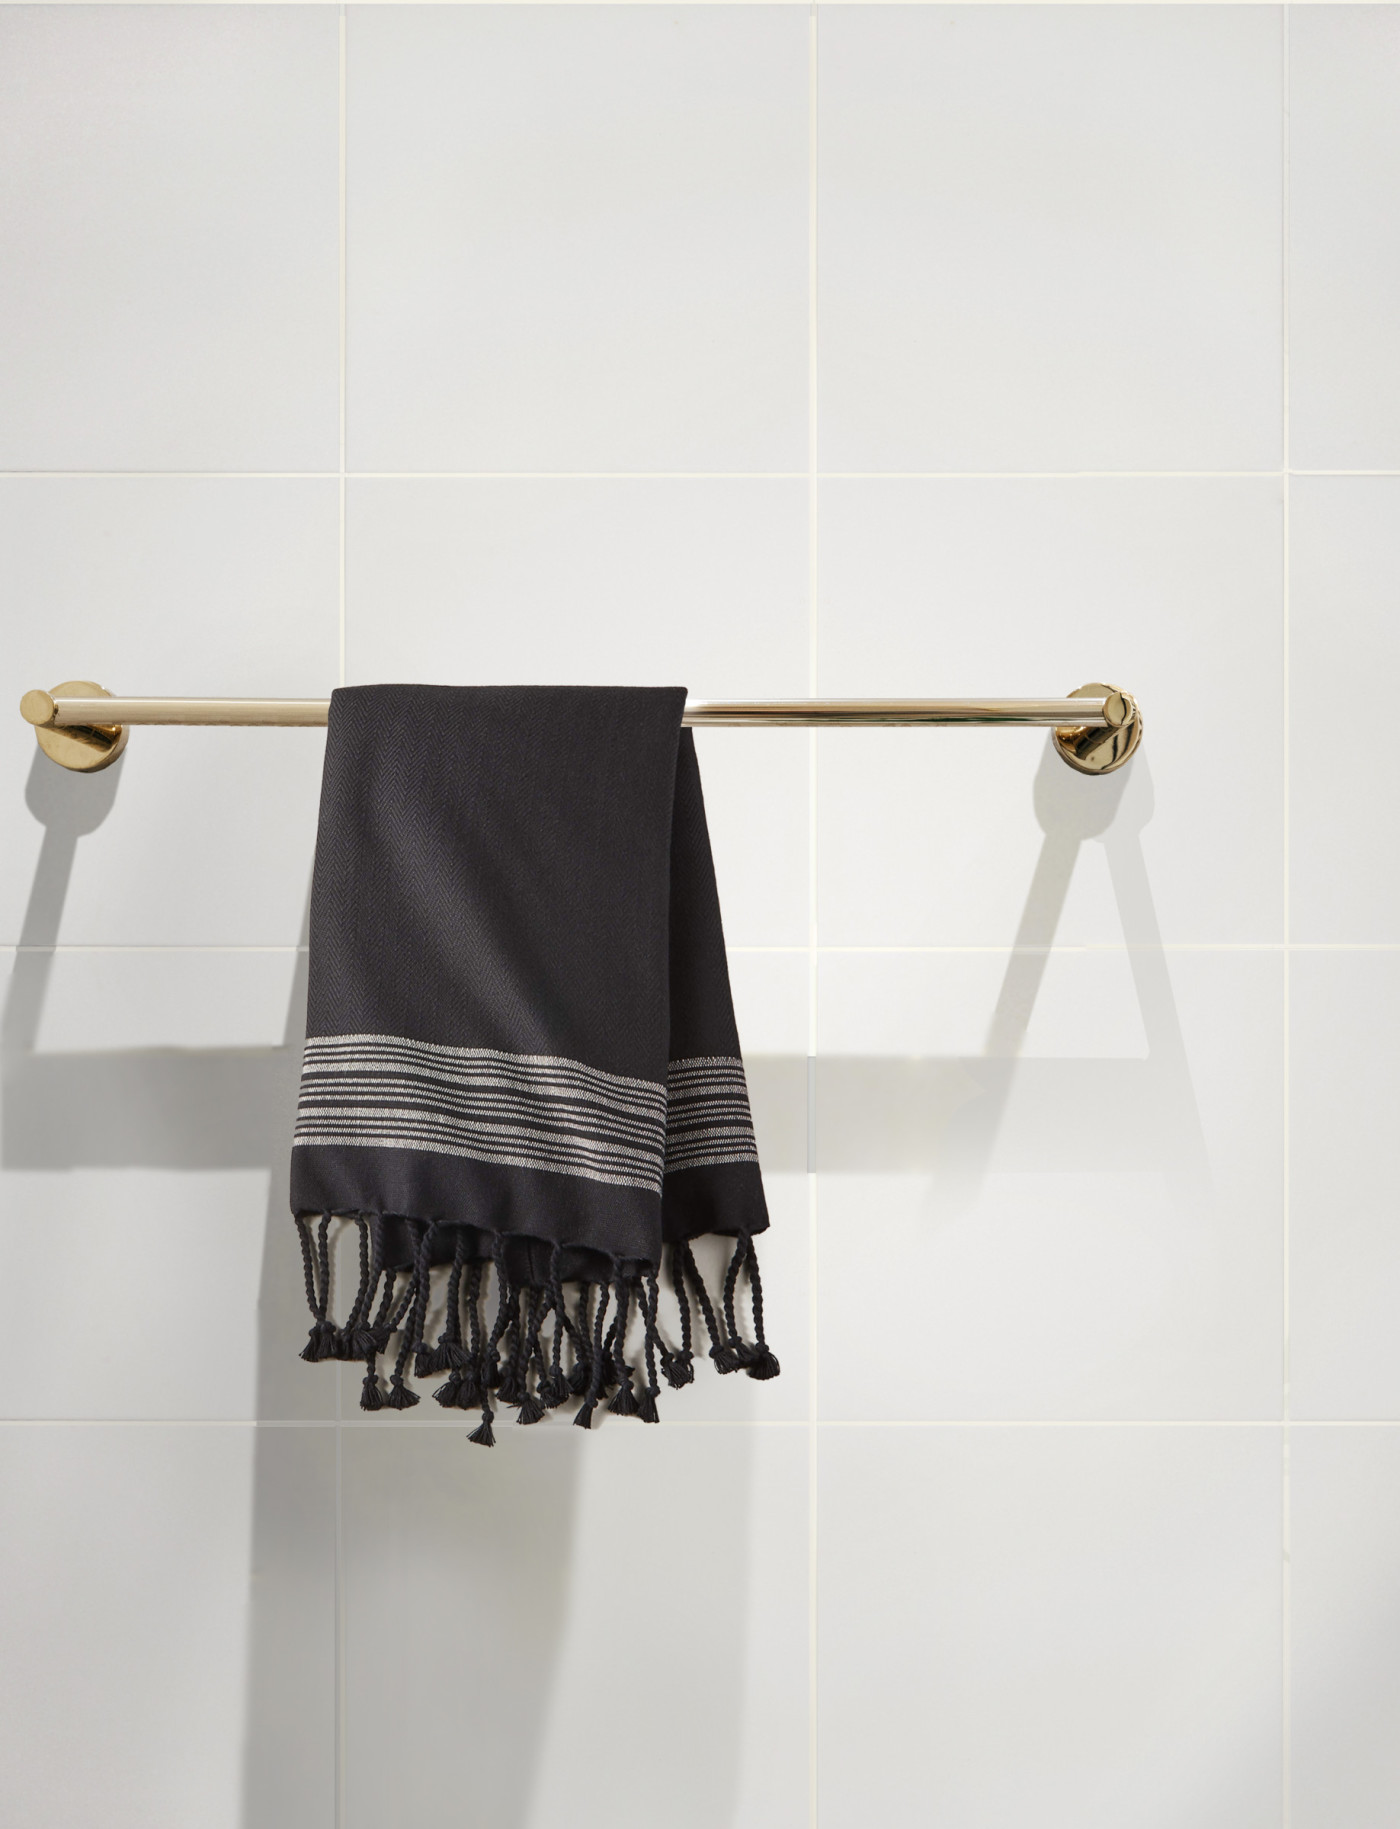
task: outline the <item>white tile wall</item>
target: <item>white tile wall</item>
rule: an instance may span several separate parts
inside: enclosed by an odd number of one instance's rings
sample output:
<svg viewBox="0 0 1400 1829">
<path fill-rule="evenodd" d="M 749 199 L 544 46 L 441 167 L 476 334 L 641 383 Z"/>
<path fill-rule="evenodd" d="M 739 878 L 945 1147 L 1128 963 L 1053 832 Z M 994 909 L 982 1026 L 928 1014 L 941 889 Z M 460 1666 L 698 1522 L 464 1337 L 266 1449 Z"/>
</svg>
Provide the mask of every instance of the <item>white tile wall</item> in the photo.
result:
<svg viewBox="0 0 1400 1829">
<path fill-rule="evenodd" d="M 0 294 L 0 468 L 28 470 L 285 470 L 334 468 L 338 438 L 337 25 L 332 8 L 232 5 L 207 13 L 191 7 L 7 5 L 0 19 L 0 223 L 11 281 Z"/>
<path fill-rule="evenodd" d="M 820 454 L 827 470 L 891 472 L 1268 469 L 1280 458 L 1281 28 L 1275 7 L 831 6 L 821 12 L 819 81 L 819 272 Z"/>
<path fill-rule="evenodd" d="M 807 432 L 808 25 L 802 9 L 781 7 L 391 7 L 349 8 L 350 452 L 354 468 L 381 471 L 761 471 L 805 469 Z"/>
<path fill-rule="evenodd" d="M 338 486 L 331 479 L 0 477 L 0 549 L 8 627 L 5 653 L 8 706 L 25 689 L 82 677 L 114 691 L 159 694 L 318 696 L 338 679 Z M 86 782 L 36 762 L 32 732 L 9 712 L 0 724 L 5 780 L 0 840 L 13 866 L 0 877 L 0 939 L 95 945 L 295 945 L 301 934 L 310 879 L 322 739 L 312 731 L 143 729 L 114 768 Z"/>
<path fill-rule="evenodd" d="M 1384 706 L 1395 672 L 1397 14 L 1393 6 L 230 5 L 0 7 L 0 223 L 14 278 L 0 301 L 0 702 L 78 674 L 127 691 L 322 695 L 340 680 L 674 680 L 703 695 L 1056 693 L 1104 677 L 1141 695 L 1148 737 L 1131 770 L 1097 783 L 1070 775 L 1032 732 L 702 733 L 701 752 L 774 1226 L 763 1252 L 777 1383 L 700 1378 L 657 1428 L 511 1429 L 485 1458 L 444 1413 L 363 1418 L 333 1370 L 296 1359 L 305 1317 L 284 1192 L 321 740 L 312 732 L 139 730 L 119 768 L 84 781 L 39 762 L 20 720 L 2 719 L 0 1246 L 8 1276 L 0 1406 L 0 1789 L 24 1829 L 90 1820 L 142 1829 L 354 1829 L 406 1820 L 753 1829 L 889 1824 L 1388 1829 L 1396 1813 L 1392 1607 L 1400 1383 L 1394 1348 L 1395 782 Z"/>
<path fill-rule="evenodd" d="M 116 1829 L 240 1829 L 247 1823 L 331 1829 L 334 1820 L 335 1454 L 334 1429 L 84 1425 L 0 1428 L 0 1551 L 9 1574 L 0 1591 L 0 1625 L 9 1654 L 3 1662 L 0 1749 L 7 1814 L 30 1829 L 61 1829 L 95 1813 Z"/>
<path fill-rule="evenodd" d="M 1282 972 L 1277 952 L 1057 952 L 1050 955 L 865 953 L 824 955 L 818 980 L 817 1155 L 820 1207 L 816 1267 L 819 1413 L 848 1422 L 950 1418 L 1275 1418 L 1280 1413 L 1281 1117 Z"/>
<path fill-rule="evenodd" d="M 1059 695 L 1096 680 L 1125 685 L 1140 697 L 1152 743 L 1131 775 L 1085 782 L 1047 755 L 1049 739 L 1040 732 L 832 732 L 821 738 L 818 834 L 819 911 L 823 941 L 844 945 L 1010 944 L 1037 915 L 1031 883 L 1045 900 L 1044 874 L 1084 839 L 1061 920 L 1042 937 L 1117 945 L 1124 937 L 1123 883 L 1113 889 L 1095 851 L 1132 851 L 1150 883 L 1142 912 L 1166 941 L 1217 944 L 1282 938 L 1281 480 L 890 480 L 827 481 L 819 502 L 818 686 L 830 694 Z M 1229 710 L 1237 691 L 1250 701 L 1247 721 Z"/>
<path fill-rule="evenodd" d="M 1292 483 L 1291 544 L 1291 629 L 1293 649 L 1290 764 L 1292 909 L 1294 937 L 1310 943 L 1395 944 L 1400 938 L 1400 882 L 1394 849 L 1376 837 L 1385 830 L 1400 789 L 1400 766 L 1378 720 L 1361 719 L 1352 741 L 1343 747 L 1310 740 L 1316 708 L 1395 678 L 1400 659 L 1396 606 L 1400 591 L 1400 478 L 1390 477 L 1300 477 Z"/>
<path fill-rule="evenodd" d="M 1291 959 L 1291 1259 L 1290 1358 L 1293 1414 L 1310 1419 L 1392 1419 L 1400 1414 L 1400 1344 L 1393 1318 L 1400 1298 L 1400 1239 L 1395 1222 L 1396 1189 L 1400 1184 L 1400 1139 L 1394 1119 L 1400 1084 L 1395 1038 L 1400 1032 L 1400 956 L 1391 948 L 1303 951 Z"/>
<path fill-rule="evenodd" d="M 1393 330 L 1400 301 L 1400 246 L 1394 226 L 1400 206 L 1400 120 L 1394 105 L 1395 84 L 1400 78 L 1400 12 L 1388 5 L 1291 10 L 1290 159 L 1290 408 L 1293 462 L 1304 468 L 1395 469 L 1400 463 L 1400 349 Z"/>
<path fill-rule="evenodd" d="M 1281 1448 L 1273 1430 L 943 1430 L 903 1429 L 826 1431 L 820 1445 L 818 1706 L 822 1821 L 833 1829 L 946 1820 L 966 1829 L 1032 1821 L 1049 1829 L 1172 1829 L 1186 1821 L 1214 1829 L 1273 1829 L 1280 1821 Z"/>
<path fill-rule="evenodd" d="M 808 1749 L 808 1446 L 806 1429 L 682 1426 L 673 1429 L 609 1428 L 588 1439 L 572 1428 L 506 1431 L 487 1480 L 457 1430 L 352 1428 L 344 1431 L 345 1622 L 351 1652 L 346 1722 L 350 1829 L 454 1811 L 462 1821 L 503 1822 L 539 1829 L 567 1820 L 587 1829 L 654 1818 L 687 1829 L 805 1826 Z"/>
<path fill-rule="evenodd" d="M 1384 1829 L 1400 1813 L 1400 1752 L 1391 1728 L 1400 1699 L 1400 1673 L 1394 1626 L 1398 1604 L 1394 1542 L 1400 1518 L 1400 1435 L 1392 1428 L 1298 1429 L 1292 1445 L 1292 1506 L 1293 1820 L 1299 1829 L 1317 1829 L 1343 1822 L 1358 1829 Z"/>
</svg>

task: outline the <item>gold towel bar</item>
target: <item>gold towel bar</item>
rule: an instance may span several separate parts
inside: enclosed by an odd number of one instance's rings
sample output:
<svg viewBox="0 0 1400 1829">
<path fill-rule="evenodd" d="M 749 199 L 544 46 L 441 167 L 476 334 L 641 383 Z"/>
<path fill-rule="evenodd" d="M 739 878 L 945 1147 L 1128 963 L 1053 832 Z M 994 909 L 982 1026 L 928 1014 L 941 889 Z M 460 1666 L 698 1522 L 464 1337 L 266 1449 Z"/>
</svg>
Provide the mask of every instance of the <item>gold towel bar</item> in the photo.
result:
<svg viewBox="0 0 1400 1829">
<path fill-rule="evenodd" d="M 1127 761 L 1141 741 L 1142 720 L 1133 697 L 1118 688 L 1092 682 L 1064 698 L 808 700 L 759 702 L 694 701 L 687 704 L 683 720 L 688 726 L 1007 726 L 1052 728 L 1059 753 L 1072 767 L 1089 774 L 1109 773 Z M 313 727 L 326 725 L 330 701 L 323 699 L 243 699 L 116 696 L 90 681 L 67 681 L 48 692 L 33 689 L 22 697 L 20 708 L 46 754 L 67 768 L 90 772 L 114 762 L 125 747 L 129 727 L 136 724 Z"/>
</svg>

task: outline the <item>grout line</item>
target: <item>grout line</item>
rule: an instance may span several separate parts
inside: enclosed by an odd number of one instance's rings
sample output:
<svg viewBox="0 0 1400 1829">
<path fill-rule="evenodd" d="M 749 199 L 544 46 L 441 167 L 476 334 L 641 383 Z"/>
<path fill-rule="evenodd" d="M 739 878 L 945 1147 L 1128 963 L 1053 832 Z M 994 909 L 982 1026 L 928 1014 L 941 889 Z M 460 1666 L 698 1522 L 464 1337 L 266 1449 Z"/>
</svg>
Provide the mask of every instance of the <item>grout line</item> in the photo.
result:
<svg viewBox="0 0 1400 1829">
<path fill-rule="evenodd" d="M 348 15 L 343 0 L 338 11 L 338 253 L 339 269 L 338 368 L 338 685 L 346 683 L 347 431 L 347 177 Z M 348 1807 L 346 1776 L 348 1675 L 346 1655 L 346 1603 L 344 1570 L 343 1439 L 344 1435 L 343 1368 L 336 1366 L 334 1572 L 335 1612 L 334 1651 L 334 1813 L 336 1829 L 345 1829 Z"/>
<path fill-rule="evenodd" d="M 1026 1430 L 1073 1429 L 1176 1430 L 1277 1430 L 1282 1438 L 1298 1430 L 1400 1430 L 1400 1417 L 1350 1418 L 1172 1418 L 1094 1417 L 1072 1418 L 878 1418 L 677 1418 L 668 1414 L 664 1427 L 674 1430 L 715 1428 L 801 1431 L 886 1430 Z M 451 1433 L 462 1425 L 450 1417 L 420 1419 L 406 1414 L 388 1418 L 353 1415 L 307 1419 L 199 1417 L 104 1417 L 98 1416 L 0 1417 L 0 1429 L 113 1428 L 260 1430 L 328 1430 L 339 1436 L 347 1429 L 390 1430 L 428 1429 Z M 538 1425 L 532 1440 L 556 1434 L 567 1424 L 556 1419 Z M 597 1427 L 630 1426 L 623 1418 Z"/>
<path fill-rule="evenodd" d="M 378 471 L 349 472 L 354 480 L 415 481 L 727 481 L 808 481 L 811 469 L 799 471 L 727 471 L 681 472 L 662 471 L 594 472 L 562 471 L 540 472 L 525 471 L 421 472 Z M 480 0 L 484 4 L 499 3 L 499 0 Z M 541 4 L 555 3 L 555 0 L 540 0 Z"/>
<path fill-rule="evenodd" d="M 346 684 L 346 494 L 347 424 L 347 15 L 344 3 L 339 10 L 338 53 L 338 246 L 339 272 L 338 375 L 338 685 Z"/>
<path fill-rule="evenodd" d="M 890 472 L 868 471 L 820 472 L 822 480 L 881 481 L 967 481 L 1172 480 L 1216 480 L 1267 479 L 1279 476 L 1279 469 L 1253 470 L 1085 470 L 1026 472 L 1004 471 L 912 471 Z"/>
<path fill-rule="evenodd" d="M 59 483 L 333 483 L 340 474 L 339 470 L 0 470 L 0 482 L 33 483 L 52 481 Z M 15 0 L 15 5 L 34 5 L 36 0 Z M 129 0 L 107 0 L 112 5 L 127 5 Z M 49 0 L 49 4 L 62 4 L 62 0 Z M 185 4 L 185 0 L 172 0 L 172 4 Z M 75 4 L 84 4 L 84 0 L 75 0 Z"/>
<path fill-rule="evenodd" d="M 0 945 L 0 952 L 46 955 L 58 953 L 93 954 L 167 954 L 248 954 L 293 955 L 309 950 L 305 945 L 284 944 L 120 943 L 86 944 L 78 943 L 58 943 L 53 945 Z"/>
<path fill-rule="evenodd" d="M 1299 953 L 1400 952 L 1400 942 L 1184 942 L 1138 943 L 1122 941 L 1055 943 L 1043 946 L 1018 946 L 1013 944 L 879 945 L 819 945 L 815 950 L 824 955 L 959 955 L 966 954 L 1046 956 L 1052 954 L 1092 955 L 1130 953 Z M 735 944 L 726 949 L 732 955 L 779 955 L 802 956 L 813 950 L 811 946 L 785 945 L 766 946 Z"/>
<path fill-rule="evenodd" d="M 1400 942 L 1168 942 L 1160 944 L 1097 942 L 1037 946 L 993 945 L 891 945 L 887 946 L 817 945 L 809 941 L 806 945 L 728 945 L 729 956 L 808 957 L 813 954 L 824 956 L 876 956 L 907 957 L 978 955 L 996 956 L 1096 956 L 1140 953 L 1193 954 L 1301 954 L 1400 953 Z M 302 944 L 160 942 L 23 944 L 0 942 L 0 954 L 50 955 L 59 954 L 92 954 L 295 955 L 309 950 Z"/>
<path fill-rule="evenodd" d="M 345 1782 L 347 1689 L 343 1509 L 343 1443 L 344 1429 L 341 1400 L 342 1387 L 341 1368 L 336 1366 L 337 1418 L 334 1428 L 334 1472 L 335 1496 L 333 1559 L 334 1577 L 334 1774 L 333 1785 L 335 1822 L 338 1829 L 345 1829 L 347 1803 Z"/>
<path fill-rule="evenodd" d="M 864 471 L 718 471 L 696 472 L 487 471 L 437 472 L 329 470 L 54 470 L 0 469 L 0 480 L 299 480 L 434 481 L 741 481 L 830 481 L 1053 481 L 1104 480 L 1254 480 L 1284 477 L 1400 478 L 1400 469 L 1294 469 L 1286 467 L 1272 470 L 1104 470 L 1021 472 L 984 471 L 890 472 Z M 14 0 L 15 4 L 33 4 L 33 0 Z"/>
<path fill-rule="evenodd" d="M 1289 1829 L 1292 1821 L 1292 1790 L 1291 1399 L 1291 967 L 1291 501 L 1290 478 L 1291 452 L 1291 11 L 1286 3 L 1281 9 L 1281 214 L 1281 233 L 1282 565 L 1282 899 L 1283 905 L 1282 1024 L 1281 1396 L 1283 1425 L 1281 1443 L 1281 1779 L 1282 1829 Z"/>
<path fill-rule="evenodd" d="M 814 1065 L 817 1052 L 819 978 L 818 819 L 819 750 L 816 729 L 808 731 L 808 937 L 807 960 L 808 1016 L 807 1058 L 808 1395 L 806 1430 L 808 1498 L 807 1541 L 808 1569 L 808 1829 L 817 1829 L 819 1814 L 818 1722 L 819 1718 L 818 1621 L 819 1572 L 818 1457 L 818 1239 L 817 1120 Z M 820 666 L 818 484 L 818 78 L 819 16 L 816 0 L 811 1 L 808 20 L 809 108 L 808 289 L 808 691 L 817 697 Z"/>
</svg>

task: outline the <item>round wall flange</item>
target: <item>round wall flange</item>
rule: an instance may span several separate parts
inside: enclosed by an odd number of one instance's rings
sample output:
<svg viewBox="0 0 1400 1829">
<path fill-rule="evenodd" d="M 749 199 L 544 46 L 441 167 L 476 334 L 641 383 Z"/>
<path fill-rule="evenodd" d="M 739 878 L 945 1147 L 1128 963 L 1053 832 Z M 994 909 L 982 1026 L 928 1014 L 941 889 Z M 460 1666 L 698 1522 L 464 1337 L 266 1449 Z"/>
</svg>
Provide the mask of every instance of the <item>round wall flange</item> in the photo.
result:
<svg viewBox="0 0 1400 1829">
<path fill-rule="evenodd" d="M 80 725 L 60 727 L 51 721 L 54 715 L 54 699 L 61 697 L 112 697 L 107 690 L 91 681 L 66 681 L 47 692 L 27 692 L 21 702 L 21 714 L 36 727 L 36 738 L 41 749 L 51 759 L 69 770 L 93 772 L 106 768 L 118 759 L 127 744 L 128 731 L 120 725 Z"/>
<path fill-rule="evenodd" d="M 1094 681 L 1068 694 L 1072 698 L 1104 698 L 1106 726 L 1069 726 L 1056 728 L 1053 733 L 1054 744 L 1061 758 L 1077 771 L 1092 775 L 1106 774 L 1123 766 L 1137 750 L 1142 736 L 1142 718 L 1132 695 L 1110 685 Z"/>
</svg>

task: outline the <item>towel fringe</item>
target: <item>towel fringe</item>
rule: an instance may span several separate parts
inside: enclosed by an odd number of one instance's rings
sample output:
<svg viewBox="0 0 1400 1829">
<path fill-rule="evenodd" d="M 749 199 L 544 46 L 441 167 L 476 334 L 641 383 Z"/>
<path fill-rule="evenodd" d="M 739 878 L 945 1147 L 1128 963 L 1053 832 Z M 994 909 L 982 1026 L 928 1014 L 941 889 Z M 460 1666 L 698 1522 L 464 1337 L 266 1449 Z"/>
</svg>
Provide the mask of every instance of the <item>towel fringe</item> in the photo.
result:
<svg viewBox="0 0 1400 1829">
<path fill-rule="evenodd" d="M 441 1221 L 399 1220 L 412 1242 L 409 1268 L 385 1266 L 386 1220 L 377 1215 L 325 1213 L 296 1218 L 312 1325 L 301 1358 L 359 1360 L 365 1365 L 359 1404 L 364 1411 L 407 1410 L 422 1401 L 406 1378 L 447 1374 L 432 1396 L 443 1409 L 481 1410 L 481 1421 L 467 1439 L 481 1446 L 495 1445 L 493 1398 L 516 1411 L 516 1422 L 529 1427 L 572 1398 L 582 1399 L 572 1421 L 588 1430 L 601 1402 L 610 1414 L 657 1423 L 661 1380 L 678 1389 L 694 1380 L 693 1302 L 709 1340 L 708 1356 L 722 1375 L 741 1370 L 760 1382 L 778 1376 L 781 1366 L 766 1342 L 762 1285 L 754 1240 L 738 1234 L 716 1302 L 712 1301 L 688 1241 L 671 1244 L 669 1272 L 680 1315 L 680 1345 L 671 1346 L 661 1331 L 659 1279 L 656 1268 L 613 1265 L 609 1276 L 579 1283 L 571 1305 L 560 1273 L 561 1249 L 553 1245 L 542 1282 L 516 1282 L 507 1266 L 504 1235 L 487 1233 L 487 1254 L 469 1257 L 470 1229 L 454 1226 L 453 1256 L 445 1269 L 445 1314 L 437 1342 L 424 1341 Z M 346 1217 L 358 1232 L 359 1283 L 343 1327 L 332 1320 L 331 1222 Z M 626 1351 L 634 1298 L 641 1323 L 642 1382 Z M 488 1271 L 495 1268 L 496 1306 L 488 1332 L 482 1314 Z M 739 1317 L 739 1295 L 747 1279 L 754 1338 L 745 1338 Z M 380 1368 L 396 1335 L 398 1343 L 385 1389 Z"/>
</svg>

